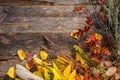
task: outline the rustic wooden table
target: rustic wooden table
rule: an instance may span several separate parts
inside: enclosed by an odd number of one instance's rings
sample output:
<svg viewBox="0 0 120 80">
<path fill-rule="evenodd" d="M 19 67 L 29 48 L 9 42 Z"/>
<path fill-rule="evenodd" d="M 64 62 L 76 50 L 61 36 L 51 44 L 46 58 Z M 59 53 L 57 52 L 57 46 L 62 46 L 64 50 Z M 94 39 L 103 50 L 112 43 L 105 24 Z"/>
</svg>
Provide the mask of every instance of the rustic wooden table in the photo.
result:
<svg viewBox="0 0 120 80">
<path fill-rule="evenodd" d="M 2 79 L 10 66 L 14 65 L 19 62 L 20 62 L 17 56 L 17 51 L 18 49 L 22 49 L 28 51 L 30 50 L 34 52 L 32 53 L 39 53 L 40 47 L 41 46 L 47 47 L 49 49 L 57 51 L 59 49 L 64 49 L 71 50 L 72 48 L 73 43 L 76 43 L 80 40 L 75 40 L 69 37 L 69 35 L 70 31 L 71 31 L 78 28 L 83 28 L 84 22 L 85 19 L 87 15 L 78 13 L 72 12 L 74 8 L 75 4 L 85 3 L 91 1 L 91 0 L 46 0 L 34 0 L 36 1 L 30 0 L 32 1 L 24 0 L 15 0 L 17 1 L 12 0 L 6 1 L 8 0 L 0 0 L 0 78 Z M 45 35 L 56 44 L 60 48 L 57 48 L 50 44 L 47 44 L 44 39 L 43 35 Z M 86 4 L 88 5 L 86 6 L 92 13 L 93 11 L 93 7 L 94 6 Z"/>
</svg>

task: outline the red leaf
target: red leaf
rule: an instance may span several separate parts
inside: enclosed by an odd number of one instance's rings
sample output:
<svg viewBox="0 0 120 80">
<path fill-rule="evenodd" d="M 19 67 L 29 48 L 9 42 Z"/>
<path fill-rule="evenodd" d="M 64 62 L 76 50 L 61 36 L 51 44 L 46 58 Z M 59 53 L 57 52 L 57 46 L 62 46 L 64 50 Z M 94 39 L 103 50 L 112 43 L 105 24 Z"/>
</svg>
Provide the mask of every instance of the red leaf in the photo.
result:
<svg viewBox="0 0 120 80">
<path fill-rule="evenodd" d="M 89 31 L 91 28 L 90 26 L 84 26 L 84 31 L 85 33 Z"/>
<path fill-rule="evenodd" d="M 92 26 L 93 25 L 92 18 L 91 17 L 87 17 L 87 20 L 85 21 L 88 25 Z"/>
<path fill-rule="evenodd" d="M 107 37 L 104 38 L 103 47 L 104 47 L 108 45 L 111 41 L 111 38 Z"/>
<path fill-rule="evenodd" d="M 82 9 L 78 12 L 83 13 L 87 12 L 86 11 L 85 9 Z"/>
<path fill-rule="evenodd" d="M 91 22 L 92 20 L 92 18 L 88 16 L 87 19 L 87 20 Z"/>
<path fill-rule="evenodd" d="M 78 28 L 78 32 L 74 33 L 73 37 L 74 36 L 78 36 L 76 37 L 83 35 L 83 30 L 79 29 Z"/>
<path fill-rule="evenodd" d="M 33 66 L 33 56 L 32 52 L 29 52 L 27 59 L 28 65 L 31 69 Z"/>
<path fill-rule="evenodd" d="M 99 80 L 99 76 L 94 76 L 94 80 Z"/>
</svg>

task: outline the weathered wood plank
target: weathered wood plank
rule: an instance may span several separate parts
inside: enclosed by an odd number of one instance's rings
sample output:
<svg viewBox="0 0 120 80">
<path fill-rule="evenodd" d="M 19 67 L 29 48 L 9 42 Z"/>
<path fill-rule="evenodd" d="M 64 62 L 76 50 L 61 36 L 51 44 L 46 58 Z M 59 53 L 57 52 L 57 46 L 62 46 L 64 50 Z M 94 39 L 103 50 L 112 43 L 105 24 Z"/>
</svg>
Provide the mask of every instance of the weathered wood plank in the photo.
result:
<svg viewBox="0 0 120 80">
<path fill-rule="evenodd" d="M 46 33 L 50 32 L 52 33 L 55 32 L 53 33 L 60 32 L 69 32 L 75 29 L 79 28 L 83 28 L 84 23 L 85 24 L 84 20 L 85 22 L 85 18 L 81 17 L 82 18 L 74 17 L 55 17 L 57 18 L 53 17 L 9 17 L 4 21 L 2 22 L 5 24 L 1 24 L 0 27 L 0 33 L 11 32 L 23 33 L 26 32 L 26 33 L 29 32 L 34 33 L 39 32 L 37 33 L 42 32 L 48 32 Z"/>
<path fill-rule="evenodd" d="M 36 17 L 34 16 L 39 17 L 37 16 L 42 17 L 40 16 L 45 17 L 60 17 L 58 16 L 63 17 L 74 17 L 85 16 L 85 14 L 81 14 L 73 12 L 73 10 L 75 6 L 0 6 L 0 8 L 5 8 L 2 10 L 6 11 L 6 12 L 8 15 L 9 18 L 11 16 L 18 17 L 16 16 L 21 17 L 31 17 L 29 16 Z M 95 11 L 94 10 L 93 5 L 85 5 L 85 9 L 86 7 L 89 11 L 90 10 L 91 13 Z"/>
<path fill-rule="evenodd" d="M 2 7 L 0 7 L 0 23 L 2 23 L 2 21 L 6 18 L 7 14 L 7 13 L 4 12 L 4 8 Z"/>
<path fill-rule="evenodd" d="M 14 0 L 16 1 L 12 0 L 0 0 L 0 4 L 1 3 L 0 5 L 26 5 L 26 4 L 29 5 L 27 4 L 31 5 L 35 4 L 34 5 L 44 4 L 43 3 L 45 4 L 47 3 L 51 3 L 64 4 L 74 4 L 87 3 L 93 3 L 97 1 L 98 0 Z M 10 4 L 10 3 L 11 3 L 12 4 Z"/>
<path fill-rule="evenodd" d="M 2 33 L 4 34 L 0 34 L 0 54 L 5 54 L 14 55 L 16 54 L 18 49 L 22 49 L 28 51 L 29 51 L 29 50 L 34 52 L 35 53 L 40 53 L 35 51 L 38 51 L 40 50 L 40 46 L 44 46 L 48 48 L 53 50 L 64 49 L 71 50 L 72 48 L 73 43 L 74 43 L 78 40 L 74 40 L 74 39 L 69 37 L 69 33 Z M 49 39 L 53 41 L 57 46 L 57 47 L 52 45 L 51 43 L 47 43 L 44 39 L 42 35 L 42 34 L 46 35 Z"/>
</svg>

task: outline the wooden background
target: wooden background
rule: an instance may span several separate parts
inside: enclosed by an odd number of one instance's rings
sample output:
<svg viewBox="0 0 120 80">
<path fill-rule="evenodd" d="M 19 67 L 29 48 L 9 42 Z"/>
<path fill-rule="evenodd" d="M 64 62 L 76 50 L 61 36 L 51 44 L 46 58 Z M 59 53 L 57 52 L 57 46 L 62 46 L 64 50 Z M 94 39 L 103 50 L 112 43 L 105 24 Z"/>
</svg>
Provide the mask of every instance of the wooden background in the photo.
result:
<svg viewBox="0 0 120 80">
<path fill-rule="evenodd" d="M 84 4 L 86 8 L 90 10 L 91 13 L 94 12 L 93 6 L 94 7 L 95 0 L 0 0 L 0 79 L 4 79 L 3 78 L 9 67 L 16 64 L 17 63 L 21 63 L 18 58 L 17 55 L 17 51 L 18 49 L 22 49 L 26 51 L 31 51 L 34 53 L 39 54 L 39 50 L 41 49 L 41 46 L 43 46 L 56 52 L 61 49 L 64 49 L 69 51 L 72 49 L 72 45 L 78 42 L 79 42 L 79 40 L 75 40 L 69 36 L 70 31 L 71 31 L 78 28 L 83 28 L 84 23 L 85 25 L 84 21 L 87 15 L 85 14 L 81 14 L 73 12 L 73 10 L 76 4 Z M 44 39 L 43 35 L 47 36 L 49 39 L 53 41 L 56 45 L 52 45 L 51 43 L 46 43 L 45 39 Z M 50 54 L 48 54 L 54 56 L 54 53 Z"/>
</svg>

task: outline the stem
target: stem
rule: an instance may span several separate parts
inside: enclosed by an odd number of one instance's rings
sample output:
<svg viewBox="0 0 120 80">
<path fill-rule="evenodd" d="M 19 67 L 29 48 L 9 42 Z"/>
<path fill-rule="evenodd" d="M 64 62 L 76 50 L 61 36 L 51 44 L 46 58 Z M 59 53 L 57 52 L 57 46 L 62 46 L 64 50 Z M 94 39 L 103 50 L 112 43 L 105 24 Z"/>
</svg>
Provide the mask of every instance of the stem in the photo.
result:
<svg viewBox="0 0 120 80">
<path fill-rule="evenodd" d="M 79 46 L 75 45 L 72 47 L 85 59 L 88 63 L 88 64 L 97 68 L 103 73 L 105 73 L 105 69 L 96 62 L 93 60 L 91 60 L 91 57 L 86 54 Z"/>
</svg>

